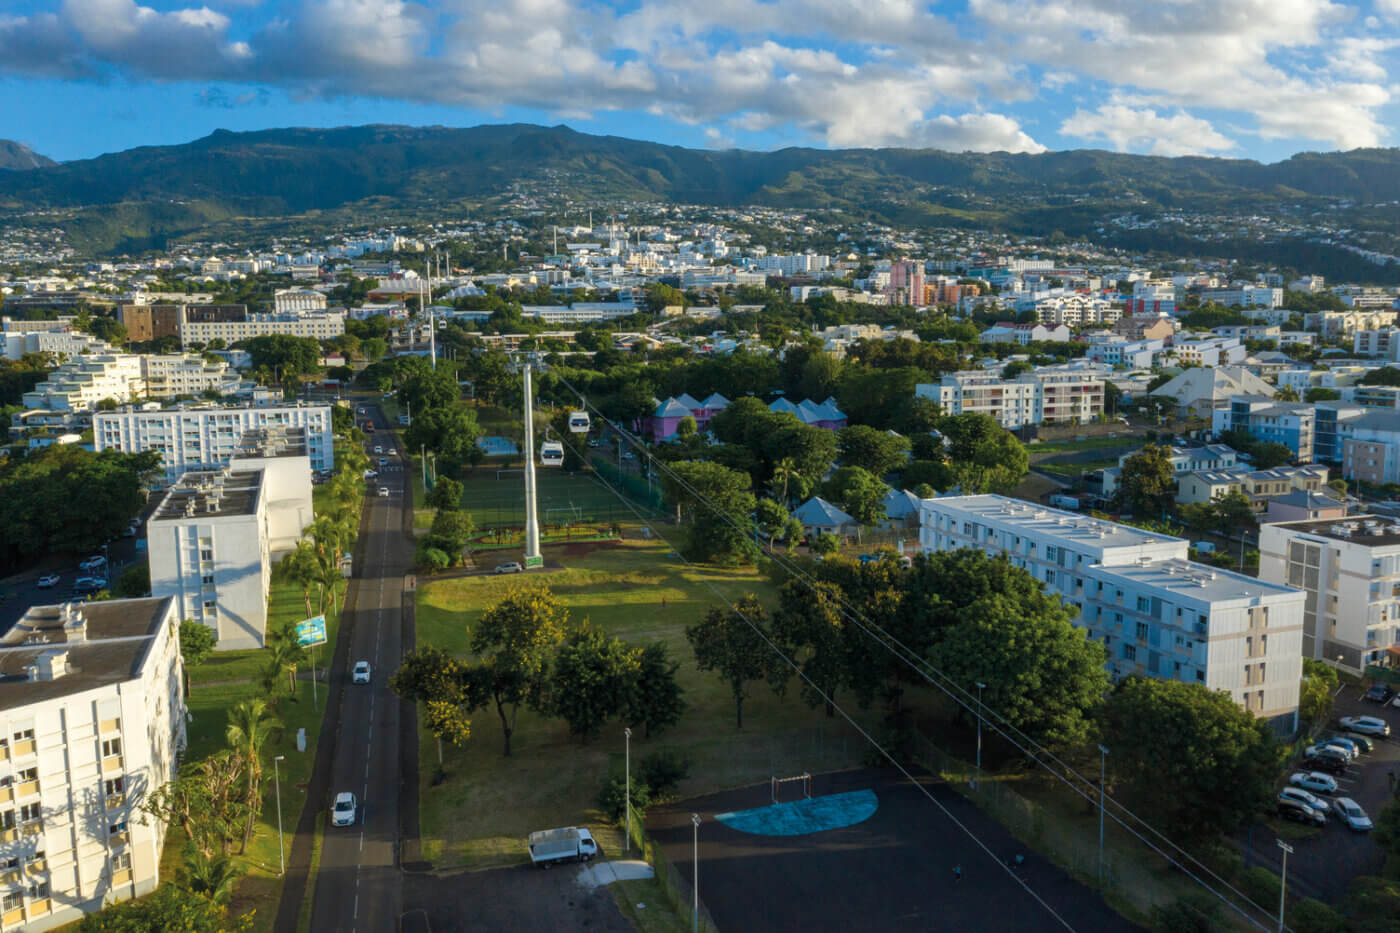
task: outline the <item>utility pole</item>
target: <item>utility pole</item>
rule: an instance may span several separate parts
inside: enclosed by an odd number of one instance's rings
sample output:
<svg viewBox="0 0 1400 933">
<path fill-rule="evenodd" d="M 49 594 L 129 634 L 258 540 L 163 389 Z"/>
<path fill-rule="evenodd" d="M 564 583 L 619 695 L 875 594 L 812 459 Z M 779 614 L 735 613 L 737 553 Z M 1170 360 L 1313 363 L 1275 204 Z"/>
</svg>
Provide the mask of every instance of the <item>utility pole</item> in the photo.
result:
<svg viewBox="0 0 1400 933">
<path fill-rule="evenodd" d="M 1099 853 L 1098 857 L 1099 879 L 1102 885 L 1104 870 L 1103 859 L 1104 837 L 1104 818 L 1106 783 L 1106 758 L 1108 751 L 1106 747 L 1100 744 L 1098 748 L 1101 753 L 1100 811 L 1099 832 Z"/>
<path fill-rule="evenodd" d="M 982 700 L 982 692 L 986 685 L 981 682 L 975 682 L 978 689 L 978 718 L 976 752 L 976 776 L 980 778 L 981 768 L 982 734 L 983 707 Z M 974 778 L 973 784 L 974 788 L 976 784 L 976 778 Z"/>
<path fill-rule="evenodd" d="M 280 801 L 280 770 L 277 764 L 285 759 L 285 755 L 277 755 L 274 759 L 274 765 L 279 837 L 279 862 L 280 866 L 279 877 L 283 876 L 285 872 L 285 847 L 283 841 L 283 828 L 282 811 Z"/>
<path fill-rule="evenodd" d="M 693 933 L 698 933 L 698 830 L 701 820 L 698 814 L 692 814 L 693 836 Z"/>
<path fill-rule="evenodd" d="M 1277 840 L 1277 844 L 1283 850 L 1278 918 L 1278 933 L 1283 933 L 1284 927 L 1285 904 L 1288 855 L 1294 851 L 1292 847 L 1281 840 Z"/>
<path fill-rule="evenodd" d="M 625 744 L 625 781 L 626 793 L 625 797 L 626 817 L 626 852 L 630 855 L 630 832 L 631 814 L 630 791 L 630 744 L 631 728 L 624 728 Z"/>
</svg>

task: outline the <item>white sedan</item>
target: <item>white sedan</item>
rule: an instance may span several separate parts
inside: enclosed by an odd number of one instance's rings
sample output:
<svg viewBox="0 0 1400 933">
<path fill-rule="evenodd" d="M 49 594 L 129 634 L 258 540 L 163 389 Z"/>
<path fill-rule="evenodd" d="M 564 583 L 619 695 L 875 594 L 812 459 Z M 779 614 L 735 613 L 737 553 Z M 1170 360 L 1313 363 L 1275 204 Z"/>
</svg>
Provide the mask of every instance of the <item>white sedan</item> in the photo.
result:
<svg viewBox="0 0 1400 933">
<path fill-rule="evenodd" d="M 366 684 L 370 683 L 372 670 L 369 662 L 365 660 L 361 660 L 356 663 L 352 670 L 352 682 L 356 684 Z"/>
<path fill-rule="evenodd" d="M 1350 798 L 1339 798 L 1332 801 L 1333 810 L 1341 820 L 1353 830 L 1358 831 L 1369 831 L 1374 827 L 1366 812 Z"/>
<path fill-rule="evenodd" d="M 36 585 L 40 588 L 50 588 L 54 587 L 59 583 L 61 579 L 60 575 L 54 574 L 49 574 L 39 578 Z"/>
<path fill-rule="evenodd" d="M 1336 780 L 1329 775 L 1319 772 L 1295 772 L 1289 779 L 1289 783 L 1295 787 L 1316 793 L 1335 794 L 1338 788 Z"/>
<path fill-rule="evenodd" d="M 350 792 L 340 792 L 335 799 L 332 812 L 332 822 L 334 826 L 350 826 L 356 822 L 358 811 L 358 805 L 355 795 Z"/>
<path fill-rule="evenodd" d="M 1344 729 L 1366 735 L 1373 735 L 1385 737 L 1390 735 L 1390 727 L 1388 723 L 1381 719 L 1371 716 L 1358 716 L 1354 717 L 1342 717 L 1339 721 Z"/>
<path fill-rule="evenodd" d="M 378 497 L 389 497 L 390 491 L 388 487 L 378 487 Z"/>
</svg>

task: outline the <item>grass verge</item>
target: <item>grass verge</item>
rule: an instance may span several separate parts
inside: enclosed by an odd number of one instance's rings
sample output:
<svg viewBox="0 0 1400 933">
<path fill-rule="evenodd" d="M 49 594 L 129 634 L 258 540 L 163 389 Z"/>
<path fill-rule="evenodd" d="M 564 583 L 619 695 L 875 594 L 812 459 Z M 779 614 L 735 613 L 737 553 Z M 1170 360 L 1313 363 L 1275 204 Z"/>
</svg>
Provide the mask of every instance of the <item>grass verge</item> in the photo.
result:
<svg viewBox="0 0 1400 933">
<path fill-rule="evenodd" d="M 298 914 L 296 930 L 300 933 L 310 933 L 312 916 L 314 883 L 318 873 L 320 864 L 326 819 L 326 815 L 323 811 L 316 818 L 311 857 L 306 886 Z"/>
</svg>

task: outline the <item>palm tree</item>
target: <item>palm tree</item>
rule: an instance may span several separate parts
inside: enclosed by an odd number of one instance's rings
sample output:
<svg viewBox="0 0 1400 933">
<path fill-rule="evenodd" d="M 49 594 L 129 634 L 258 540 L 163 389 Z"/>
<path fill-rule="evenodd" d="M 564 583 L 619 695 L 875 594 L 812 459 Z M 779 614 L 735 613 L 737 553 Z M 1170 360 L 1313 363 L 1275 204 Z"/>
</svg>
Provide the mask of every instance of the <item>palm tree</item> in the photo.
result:
<svg viewBox="0 0 1400 933">
<path fill-rule="evenodd" d="M 244 758 L 247 766 L 247 794 L 245 800 L 249 809 L 240 854 L 244 853 L 252 834 L 254 820 L 258 812 L 260 800 L 260 782 L 262 774 L 261 754 L 264 746 L 275 732 L 281 729 L 282 723 L 273 715 L 264 699 L 257 698 L 239 703 L 231 710 L 226 739 L 231 749 Z"/>
<path fill-rule="evenodd" d="M 189 891 L 203 896 L 215 904 L 225 905 L 232 893 L 235 882 L 245 873 L 246 868 L 227 855 L 210 856 L 203 853 L 191 843 L 183 851 L 183 865 L 177 872 L 177 883 Z"/>
<path fill-rule="evenodd" d="M 279 568 L 289 579 L 301 585 L 307 617 L 312 615 L 310 595 L 311 585 L 316 582 L 316 555 L 310 542 L 303 540 L 298 542 L 295 549 L 282 558 Z"/>
<path fill-rule="evenodd" d="M 779 501 L 786 507 L 790 506 L 787 494 L 789 481 L 797 476 L 799 471 L 795 462 L 791 457 L 783 457 L 774 464 L 772 479 L 775 483 L 781 481 L 781 491 Z"/>
</svg>

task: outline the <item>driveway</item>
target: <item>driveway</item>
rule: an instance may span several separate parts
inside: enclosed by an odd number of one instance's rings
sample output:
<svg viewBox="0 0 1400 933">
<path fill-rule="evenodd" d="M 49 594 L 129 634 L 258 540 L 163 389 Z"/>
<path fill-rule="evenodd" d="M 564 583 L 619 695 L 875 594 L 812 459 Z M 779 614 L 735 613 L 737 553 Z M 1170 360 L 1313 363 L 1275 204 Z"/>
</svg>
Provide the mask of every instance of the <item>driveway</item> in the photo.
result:
<svg viewBox="0 0 1400 933">
<path fill-rule="evenodd" d="M 1326 827 L 1313 838 L 1292 840 L 1294 850 L 1288 864 L 1289 890 L 1298 894 L 1335 902 L 1342 898 L 1351 880 L 1360 875 L 1380 875 L 1386 858 L 1369 833 L 1354 833 L 1332 815 Z M 1373 820 L 1391 799 L 1390 771 L 1400 777 L 1400 710 L 1361 700 L 1362 688 L 1346 686 L 1336 698 L 1334 717 L 1361 715 L 1379 716 L 1389 722 L 1392 732 L 1389 738 L 1369 737 L 1375 746 L 1371 755 L 1364 755 L 1338 777 L 1339 793 L 1356 801 Z M 1256 825 L 1244 843 L 1248 865 L 1262 864 L 1276 872 L 1280 871 L 1279 850 L 1271 833 L 1262 825 Z M 1307 768 L 1300 764 L 1286 773 Z M 1338 734 L 1328 730 L 1323 736 Z"/>
</svg>

